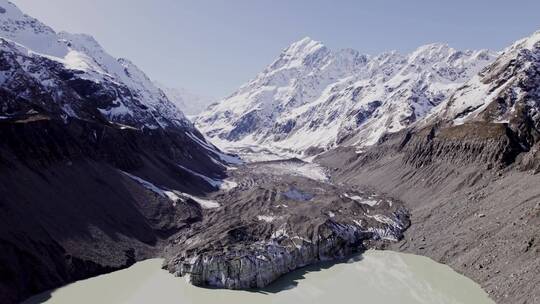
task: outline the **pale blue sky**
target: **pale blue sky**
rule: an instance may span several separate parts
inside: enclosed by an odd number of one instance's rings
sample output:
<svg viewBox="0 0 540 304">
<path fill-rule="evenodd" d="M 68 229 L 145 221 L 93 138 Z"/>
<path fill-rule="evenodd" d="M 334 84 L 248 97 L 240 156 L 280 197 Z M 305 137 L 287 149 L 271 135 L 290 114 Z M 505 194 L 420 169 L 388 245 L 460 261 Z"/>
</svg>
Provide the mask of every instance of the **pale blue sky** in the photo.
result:
<svg viewBox="0 0 540 304">
<path fill-rule="evenodd" d="M 434 42 L 446 42 L 456 48 L 465 49 L 488 48 L 499 50 L 514 41 L 540 29 L 540 0 L 427 0 L 423 1 L 405 0 L 349 1 L 341 0 L 125 0 L 11 0 L 23 10 L 57 29 L 91 34 L 114 56 L 130 58 L 152 78 L 171 86 L 181 86 L 196 92 L 216 97 L 223 97 L 254 76 L 273 60 L 283 48 L 302 37 L 309 36 L 333 48 L 353 48 L 369 55 L 389 50 L 408 52 L 423 44 Z"/>
</svg>

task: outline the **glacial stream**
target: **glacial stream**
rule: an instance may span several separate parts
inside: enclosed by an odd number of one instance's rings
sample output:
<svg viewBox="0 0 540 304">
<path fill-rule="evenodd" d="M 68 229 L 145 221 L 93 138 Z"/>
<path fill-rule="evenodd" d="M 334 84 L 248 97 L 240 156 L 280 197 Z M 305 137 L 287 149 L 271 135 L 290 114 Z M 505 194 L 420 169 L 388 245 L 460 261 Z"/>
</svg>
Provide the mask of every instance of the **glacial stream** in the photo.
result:
<svg viewBox="0 0 540 304">
<path fill-rule="evenodd" d="M 133 304 L 157 303 L 162 304 L 229 304 L 274 303 L 279 304 L 296 303 L 378 303 L 423 304 L 494 303 L 480 287 L 471 280 L 455 272 L 450 268 L 424 257 L 385 251 L 368 251 L 362 255 L 342 263 L 311 266 L 288 274 L 267 288 L 256 291 L 240 291 L 209 289 L 195 287 L 161 269 L 162 260 L 158 259 L 144 261 L 124 270 L 74 283 L 54 291 L 39 295 L 28 300 L 24 304 L 46 303 L 51 304 L 114 304 L 118 303 Z"/>
</svg>

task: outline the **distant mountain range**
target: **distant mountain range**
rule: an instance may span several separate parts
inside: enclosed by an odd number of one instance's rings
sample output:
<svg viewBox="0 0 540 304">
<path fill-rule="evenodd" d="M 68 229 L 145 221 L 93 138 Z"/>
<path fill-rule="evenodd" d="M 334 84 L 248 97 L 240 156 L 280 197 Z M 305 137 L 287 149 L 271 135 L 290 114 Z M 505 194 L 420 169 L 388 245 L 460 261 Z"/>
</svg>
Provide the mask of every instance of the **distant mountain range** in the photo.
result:
<svg viewBox="0 0 540 304">
<path fill-rule="evenodd" d="M 445 263 L 479 282 L 497 303 L 534 303 L 540 301 L 539 279 L 540 247 L 537 242 L 537 236 L 540 232 L 540 98 L 540 31 L 518 41 L 502 51 L 496 59 L 453 91 L 423 119 L 398 132 L 385 135 L 376 145 L 365 147 L 343 145 L 320 155 L 315 161 L 336 172 L 334 178 L 336 182 L 362 186 L 403 199 L 416 220 L 408 231 L 409 239 L 399 245 L 398 249 L 428 256 Z"/>
<path fill-rule="evenodd" d="M 197 94 L 194 93 L 184 88 L 172 88 L 162 84 L 156 82 L 156 86 L 157 86 L 165 93 L 169 100 L 175 104 L 182 112 L 189 116 L 195 116 L 199 114 L 205 110 L 209 105 L 216 101 L 214 98 Z"/>
<path fill-rule="evenodd" d="M 164 268 L 196 285 L 236 289 L 263 287 L 294 269 L 372 248 L 405 251 L 425 255 L 446 264 L 478 281 L 493 298 L 502 303 L 540 302 L 540 229 L 540 31 L 497 53 L 490 50 L 460 51 L 443 44 L 428 44 L 407 55 L 391 52 L 370 56 L 349 49 L 334 51 L 308 37 L 290 45 L 260 74 L 220 102 L 156 84 L 129 60 L 110 56 L 92 36 L 58 32 L 24 13 L 8 0 L 0 0 L 0 302 L 10 304 L 75 281 L 121 269 L 148 258 L 165 258 Z M 262 154 L 283 159 L 254 162 L 221 151 L 213 142 L 246 154 Z M 199 115 L 192 121 L 183 113 Z"/>
<path fill-rule="evenodd" d="M 286 48 L 277 59 L 255 78 L 243 86 L 230 96 L 212 106 L 197 118 L 196 124 L 208 137 L 230 142 L 234 145 L 261 145 L 270 149 L 286 151 L 302 155 L 312 155 L 339 145 L 373 145 L 386 134 L 397 132 L 422 119 L 460 87 L 485 67 L 495 60 L 497 53 L 488 50 L 472 51 L 458 51 L 444 44 L 424 45 L 406 56 L 393 51 L 371 57 L 350 49 L 332 51 L 319 42 L 306 37 Z"/>
</svg>

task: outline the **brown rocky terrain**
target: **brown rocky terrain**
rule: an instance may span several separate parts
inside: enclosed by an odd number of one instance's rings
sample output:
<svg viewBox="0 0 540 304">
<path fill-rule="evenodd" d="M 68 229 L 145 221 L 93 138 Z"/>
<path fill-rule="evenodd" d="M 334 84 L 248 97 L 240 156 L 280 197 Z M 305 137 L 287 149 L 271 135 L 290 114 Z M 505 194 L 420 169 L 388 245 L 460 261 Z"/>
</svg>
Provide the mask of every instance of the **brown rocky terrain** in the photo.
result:
<svg viewBox="0 0 540 304">
<path fill-rule="evenodd" d="M 403 132 L 390 137 L 377 147 L 358 154 L 354 147 L 336 149 L 318 158 L 318 162 L 333 169 L 335 182 L 366 188 L 402 200 L 411 214 L 411 225 L 402 241 L 387 248 L 428 256 L 439 262 L 447 264 L 459 272 L 479 282 L 497 303 L 537 303 L 540 299 L 540 247 L 537 242 L 540 231 L 540 178 L 537 165 L 538 159 L 534 150 L 525 152 L 518 139 L 508 127 L 502 124 L 473 123 L 465 125 L 440 129 L 432 128 Z"/>
<path fill-rule="evenodd" d="M 191 284 L 235 289 L 262 288 L 284 274 L 301 267 L 319 262 L 342 258 L 371 247 L 374 240 L 394 242 L 401 239 L 403 231 L 409 226 L 408 211 L 402 207 L 401 202 L 366 192 L 361 192 L 353 188 L 334 185 L 327 180 L 323 169 L 316 165 L 294 160 L 254 163 L 235 168 L 229 175 L 238 185 L 229 191 L 216 193 L 210 197 L 220 203 L 220 207 L 205 211 L 202 221 L 195 223 L 188 232 L 177 235 L 166 250 L 166 268 L 174 274 L 187 277 Z"/>
</svg>

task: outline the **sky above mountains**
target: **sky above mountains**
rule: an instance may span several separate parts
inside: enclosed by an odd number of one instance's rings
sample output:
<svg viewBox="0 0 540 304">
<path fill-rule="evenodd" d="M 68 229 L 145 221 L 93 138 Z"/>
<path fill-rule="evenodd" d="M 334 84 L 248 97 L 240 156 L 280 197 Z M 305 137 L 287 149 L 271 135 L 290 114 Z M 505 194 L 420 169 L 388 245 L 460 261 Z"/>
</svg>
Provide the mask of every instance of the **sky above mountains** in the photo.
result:
<svg viewBox="0 0 540 304">
<path fill-rule="evenodd" d="M 331 48 L 354 48 L 363 53 L 374 54 L 390 50 L 409 52 L 424 44 L 441 41 L 460 49 L 487 49 L 500 50 L 514 41 L 540 29 L 540 0 L 503 1 L 499 0 L 412 1 L 394 0 L 371 1 L 277 0 L 269 1 L 237 0 L 152 0 L 49 0 L 45 1 L 27 0 L 11 0 L 22 10 L 59 30 L 92 34 L 112 55 L 131 59 L 154 79 L 169 86 L 180 86 L 208 96 L 224 97 L 253 77 L 276 58 L 280 51 L 293 42 L 307 36 L 323 42 Z"/>
</svg>

